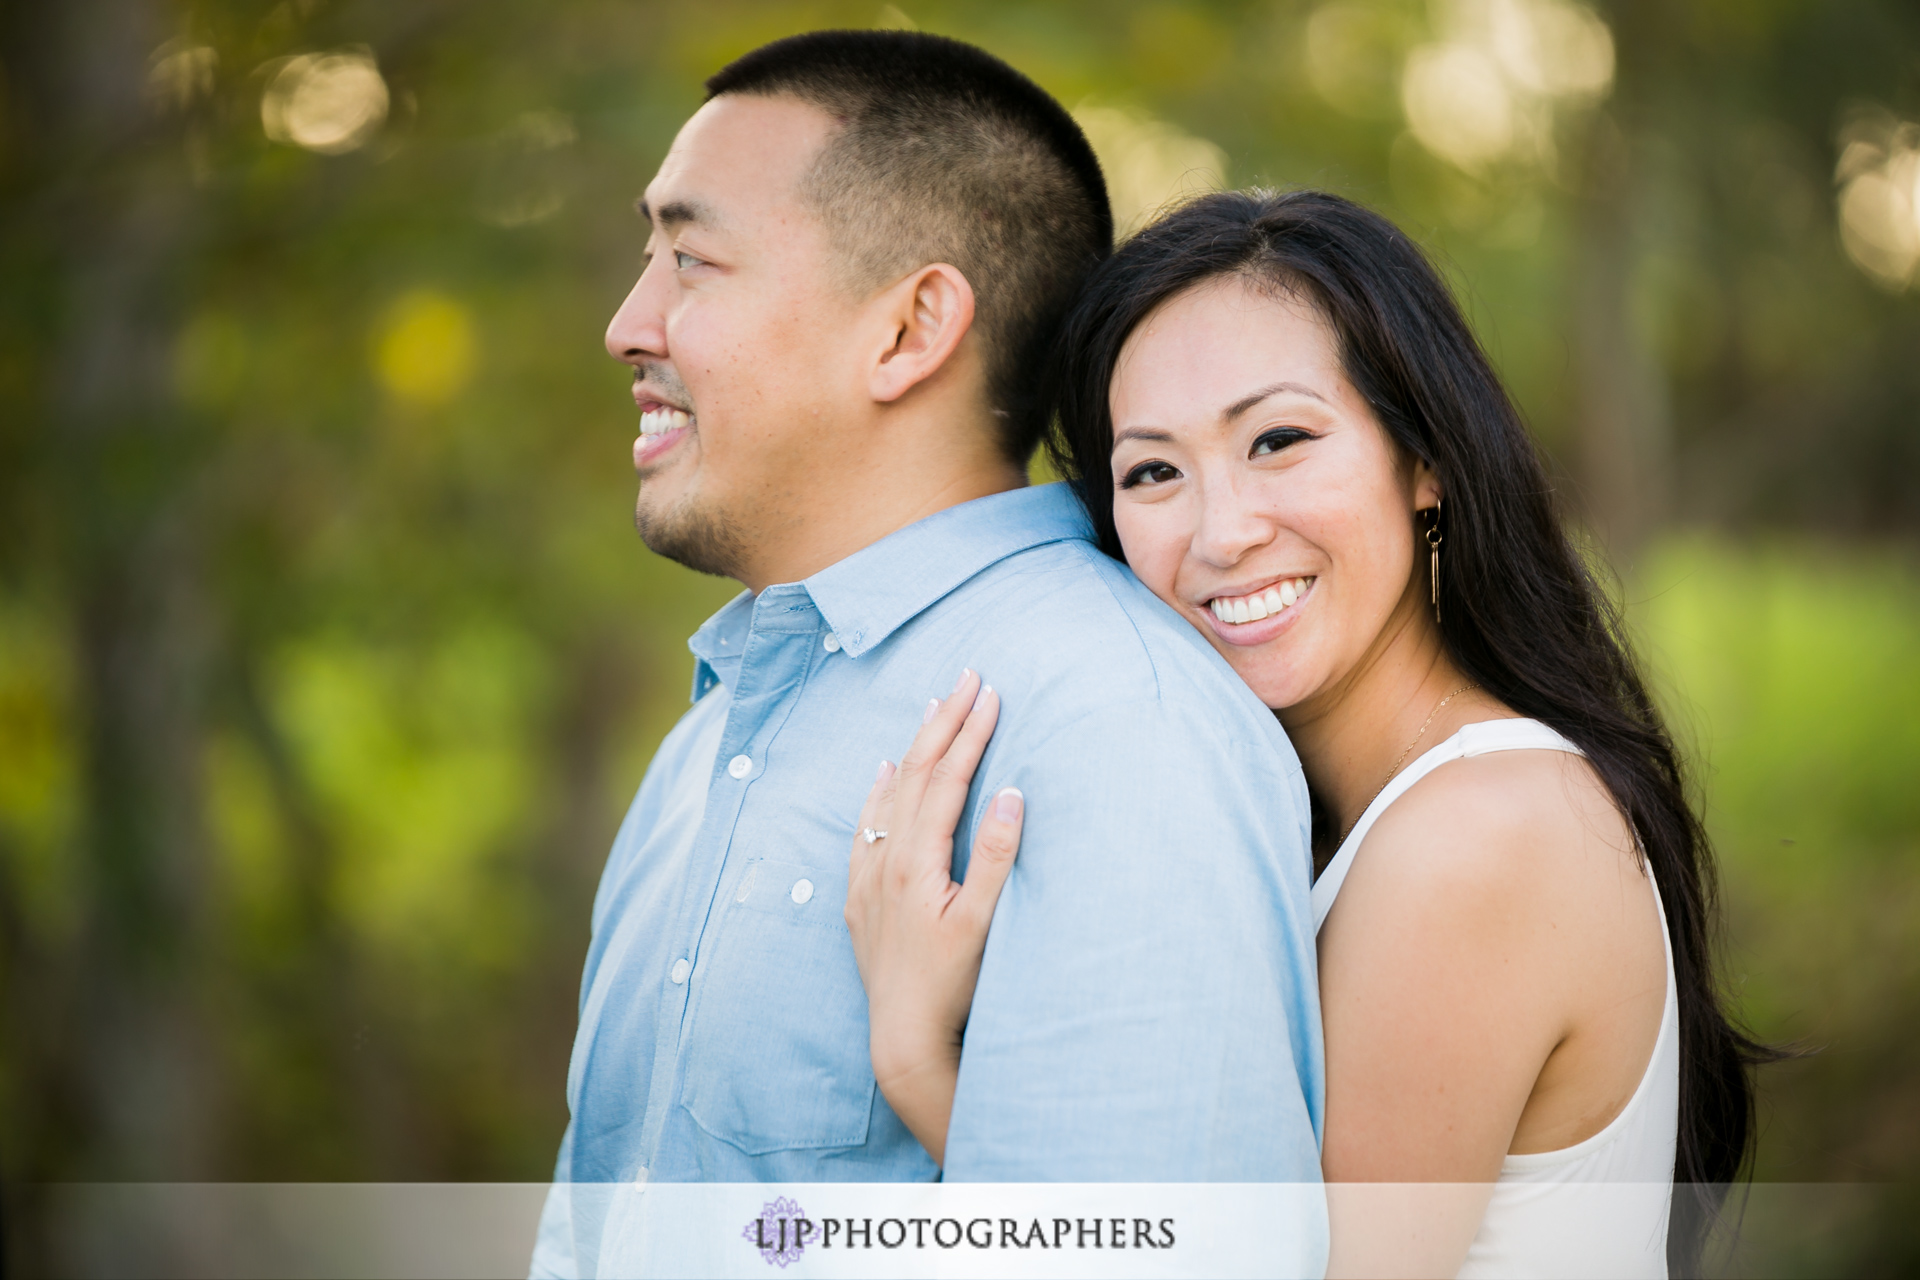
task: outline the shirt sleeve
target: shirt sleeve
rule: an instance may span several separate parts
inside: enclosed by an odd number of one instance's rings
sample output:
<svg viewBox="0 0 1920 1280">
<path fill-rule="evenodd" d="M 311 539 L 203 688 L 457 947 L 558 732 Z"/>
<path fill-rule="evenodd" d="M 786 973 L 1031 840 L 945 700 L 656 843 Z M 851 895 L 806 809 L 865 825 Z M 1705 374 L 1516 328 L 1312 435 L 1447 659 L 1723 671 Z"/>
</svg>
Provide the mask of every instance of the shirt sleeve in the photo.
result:
<svg viewBox="0 0 1920 1280">
<path fill-rule="evenodd" d="M 965 1039 L 944 1170 L 948 1180 L 1318 1182 L 1323 1065 L 1310 910 L 1307 797 L 1296 761 L 1274 738 L 1234 737 L 1235 714 L 1147 700 L 1078 719 L 1039 744 L 997 743 L 983 796 L 1009 784 L 1022 789 L 1027 807 L 1022 846 L 992 924 Z"/>
</svg>

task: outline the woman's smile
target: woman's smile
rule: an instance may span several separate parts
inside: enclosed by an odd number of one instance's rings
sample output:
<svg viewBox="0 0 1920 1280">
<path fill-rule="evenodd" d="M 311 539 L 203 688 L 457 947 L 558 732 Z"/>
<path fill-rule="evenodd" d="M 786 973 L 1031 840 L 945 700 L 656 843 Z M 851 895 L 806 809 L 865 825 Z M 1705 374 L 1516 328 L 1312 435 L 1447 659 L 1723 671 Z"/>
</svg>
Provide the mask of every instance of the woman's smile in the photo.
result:
<svg viewBox="0 0 1920 1280">
<path fill-rule="evenodd" d="M 1242 646 L 1262 644 L 1278 636 L 1291 627 L 1318 580 L 1317 576 L 1299 576 L 1277 579 L 1262 587 L 1238 594 L 1221 593 L 1207 600 L 1203 606 L 1203 614 L 1215 635 L 1228 644 Z"/>
</svg>

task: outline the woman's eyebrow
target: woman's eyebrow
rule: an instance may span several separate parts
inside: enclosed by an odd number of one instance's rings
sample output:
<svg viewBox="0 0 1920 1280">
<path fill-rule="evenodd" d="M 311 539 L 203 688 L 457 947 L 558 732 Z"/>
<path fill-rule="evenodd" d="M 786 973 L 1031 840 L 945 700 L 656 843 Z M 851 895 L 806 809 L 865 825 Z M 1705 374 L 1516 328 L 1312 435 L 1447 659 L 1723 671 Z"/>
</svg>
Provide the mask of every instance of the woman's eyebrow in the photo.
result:
<svg viewBox="0 0 1920 1280">
<path fill-rule="evenodd" d="M 1132 427 L 1116 432 L 1114 439 L 1115 445 L 1127 440 L 1141 440 L 1158 443 L 1169 443 L 1173 441 L 1172 434 L 1162 430 L 1140 427 Z"/>
<path fill-rule="evenodd" d="M 1282 381 L 1260 389 L 1231 404 L 1223 413 L 1223 420 L 1230 421 L 1254 407 L 1262 401 L 1276 394 L 1287 392 L 1302 395 L 1326 403 L 1326 399 L 1310 387 L 1296 382 Z"/>
</svg>

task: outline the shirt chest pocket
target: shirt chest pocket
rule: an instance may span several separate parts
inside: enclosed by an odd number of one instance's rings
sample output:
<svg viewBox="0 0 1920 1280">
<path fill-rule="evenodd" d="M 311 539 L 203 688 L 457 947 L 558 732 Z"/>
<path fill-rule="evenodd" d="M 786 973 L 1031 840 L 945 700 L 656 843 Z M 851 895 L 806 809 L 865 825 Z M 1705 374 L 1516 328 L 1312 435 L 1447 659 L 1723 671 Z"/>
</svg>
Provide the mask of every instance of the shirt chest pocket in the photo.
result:
<svg viewBox="0 0 1920 1280">
<path fill-rule="evenodd" d="M 843 919 L 846 871 L 832 871 L 769 859 L 755 859 L 716 905 L 719 921 L 703 946 L 688 1015 L 681 1102 L 701 1129 L 753 1156 L 781 1150 L 862 1146 L 866 1141 L 875 1085 L 870 1064 L 866 1000 Z"/>
</svg>

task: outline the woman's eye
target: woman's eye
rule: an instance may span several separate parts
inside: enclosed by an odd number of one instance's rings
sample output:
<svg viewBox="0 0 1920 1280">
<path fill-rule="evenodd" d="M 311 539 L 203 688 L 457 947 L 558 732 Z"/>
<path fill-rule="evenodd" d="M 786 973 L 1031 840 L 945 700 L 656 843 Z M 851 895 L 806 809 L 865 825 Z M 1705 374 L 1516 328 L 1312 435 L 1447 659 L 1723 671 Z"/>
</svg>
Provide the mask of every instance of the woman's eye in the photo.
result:
<svg viewBox="0 0 1920 1280">
<path fill-rule="evenodd" d="M 1264 433 L 1256 439 L 1250 449 L 1249 457 L 1258 457 L 1276 453 L 1299 441 L 1312 438 L 1309 433 L 1298 429 L 1281 429 Z"/>
<path fill-rule="evenodd" d="M 682 251 L 676 251 L 675 256 L 676 268 L 682 270 L 688 269 L 693 266 L 701 264 L 702 260 Z"/>
<path fill-rule="evenodd" d="M 1159 484 L 1180 477 L 1180 471 L 1169 463 L 1155 461 L 1141 464 L 1127 472 L 1121 482 L 1121 489 L 1130 489 L 1144 484 L 1149 485 Z"/>
</svg>

